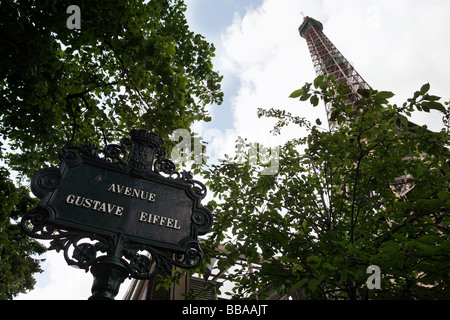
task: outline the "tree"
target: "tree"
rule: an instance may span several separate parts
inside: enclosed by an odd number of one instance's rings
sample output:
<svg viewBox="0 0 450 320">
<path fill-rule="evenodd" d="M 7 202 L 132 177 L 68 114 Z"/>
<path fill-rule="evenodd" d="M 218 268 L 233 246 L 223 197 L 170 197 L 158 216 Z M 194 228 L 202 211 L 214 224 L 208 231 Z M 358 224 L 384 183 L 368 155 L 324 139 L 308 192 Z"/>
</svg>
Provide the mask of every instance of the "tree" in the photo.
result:
<svg viewBox="0 0 450 320">
<path fill-rule="evenodd" d="M 221 245 L 218 268 L 229 271 L 226 279 L 236 282 L 232 294 L 234 298 L 264 298 L 268 288 L 305 299 L 448 299 L 450 256 L 449 227 L 450 200 L 449 163 L 449 108 L 438 102 L 441 98 L 428 94 L 429 84 L 425 85 L 401 106 L 389 104 L 388 99 L 394 95 L 390 92 L 373 90 L 359 90 L 360 99 L 353 105 L 346 103 L 350 91 L 348 87 L 329 78 L 320 77 L 290 95 L 317 106 L 321 100 L 331 105 L 331 120 L 338 125 L 334 131 L 321 129 L 319 119 L 315 126 L 305 119 L 277 109 L 259 110 L 259 116 L 277 117 L 276 134 L 289 123 L 308 128 L 308 137 L 291 140 L 280 147 L 278 170 L 272 175 L 259 175 L 266 166 L 255 160 L 254 144 L 240 139 L 239 144 L 246 146 L 245 161 L 238 163 L 231 161 L 214 166 L 205 172 L 209 188 L 217 198 L 208 204 L 214 211 L 215 224 L 208 244 L 211 253 Z M 431 108 L 443 113 L 446 124 L 440 132 L 431 132 L 424 126 L 415 125 L 408 121 L 411 111 L 429 112 Z M 381 273 L 379 290 L 367 285 L 372 275 L 370 266 L 378 266 Z M 243 257 L 254 268 L 237 268 L 237 263 Z"/>
<path fill-rule="evenodd" d="M 40 168 L 58 164 L 58 150 L 65 145 L 107 144 L 125 137 L 133 129 L 155 130 L 165 141 L 165 147 L 168 152 L 176 143 L 168 138 L 175 129 L 188 129 L 196 121 L 211 121 L 206 106 L 210 104 L 221 104 L 223 97 L 220 87 L 221 76 L 214 70 L 211 62 L 215 48 L 200 35 L 189 30 L 184 14 L 186 7 L 183 0 L 107 0 L 103 1 L 17 0 L 5 0 L 0 3 L 0 122 L 1 144 L 7 147 L 0 151 L 0 160 L 8 165 L 2 171 L 2 184 L 8 191 L 1 190 L 5 200 L 0 203 L 2 227 L 9 230 L 0 239 L 2 251 L 2 272 L 0 296 L 10 297 L 33 287 L 32 273 L 39 272 L 38 265 L 27 257 L 42 250 L 38 243 L 22 238 L 16 222 L 29 206 L 24 204 L 31 201 L 24 187 L 15 187 L 8 179 L 7 171 L 16 170 L 25 181 Z M 74 23 L 71 9 L 79 7 L 80 26 Z"/>
<path fill-rule="evenodd" d="M 194 121 L 210 121 L 205 105 L 214 103 L 221 104 L 223 94 L 220 90 L 221 77 L 212 68 L 211 58 L 214 54 L 214 46 L 189 30 L 184 14 L 186 8 L 182 0 L 119 1 L 110 0 L 101 2 L 48 0 L 44 1 L 8 0 L 2 2 L 0 9 L 0 30 L 2 45 L 0 52 L 0 133 L 14 151 L 4 155 L 10 167 L 29 176 L 43 165 L 57 162 L 57 150 L 67 144 L 83 145 L 87 142 L 114 141 L 128 133 L 133 128 L 155 130 L 169 143 L 165 146 L 170 147 L 169 135 L 177 128 L 188 129 Z M 79 5 L 82 29 L 68 29 L 67 21 L 71 16 L 65 12 L 70 5 Z"/>
<path fill-rule="evenodd" d="M 39 265 L 41 260 L 31 257 L 36 254 L 41 254 L 45 252 L 45 247 L 36 241 L 26 236 L 20 229 L 17 220 L 21 215 L 36 204 L 36 199 L 30 197 L 28 190 L 24 187 L 16 187 L 12 181 L 8 179 L 8 174 L 6 169 L 0 167 L 0 201 L 1 205 L 0 210 L 0 300 L 5 299 L 11 299 L 19 293 L 23 293 L 33 288 L 35 281 L 32 275 L 37 272 L 42 272 Z"/>
</svg>

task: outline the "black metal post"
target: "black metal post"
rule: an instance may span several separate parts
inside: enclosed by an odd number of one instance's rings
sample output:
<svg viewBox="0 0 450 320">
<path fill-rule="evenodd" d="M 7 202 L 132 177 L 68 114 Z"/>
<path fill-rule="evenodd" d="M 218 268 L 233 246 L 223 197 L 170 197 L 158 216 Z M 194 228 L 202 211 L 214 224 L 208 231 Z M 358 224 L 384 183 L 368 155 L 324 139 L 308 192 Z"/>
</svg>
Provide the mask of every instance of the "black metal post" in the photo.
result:
<svg viewBox="0 0 450 320">
<path fill-rule="evenodd" d="M 114 297 L 118 294 L 120 286 L 123 282 L 129 275 L 129 271 L 121 260 L 115 257 L 104 257 L 106 258 L 93 265 L 90 270 L 94 277 L 94 282 L 91 291 L 92 295 L 88 300 L 114 300 Z"/>
</svg>

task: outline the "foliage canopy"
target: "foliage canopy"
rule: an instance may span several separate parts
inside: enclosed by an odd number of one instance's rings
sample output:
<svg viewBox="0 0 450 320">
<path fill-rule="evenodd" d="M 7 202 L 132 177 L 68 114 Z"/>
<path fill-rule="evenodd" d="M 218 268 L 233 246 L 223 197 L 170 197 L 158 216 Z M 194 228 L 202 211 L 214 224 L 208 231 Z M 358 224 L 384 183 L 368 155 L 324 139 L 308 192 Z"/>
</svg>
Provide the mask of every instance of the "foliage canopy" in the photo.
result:
<svg viewBox="0 0 450 320">
<path fill-rule="evenodd" d="M 55 165 L 59 162 L 57 156 L 59 149 L 66 145 L 84 146 L 88 143 L 107 145 L 124 137 L 133 129 L 155 130 L 166 141 L 165 148 L 169 152 L 174 143 L 168 137 L 177 128 L 189 129 L 195 121 L 211 121 L 206 105 L 221 104 L 223 97 L 220 84 L 222 77 L 214 70 L 211 62 L 215 49 L 204 37 L 189 30 L 184 14 L 186 7 L 183 0 L 107 0 L 103 1 L 17 0 L 6 0 L 0 2 L 0 145 L 7 145 L 0 152 L 1 164 L 6 163 L 7 168 L 0 168 L 0 219 L 1 235 L 0 239 L 1 257 L 0 297 L 10 298 L 33 287 L 34 281 L 31 275 L 40 271 L 37 260 L 30 258 L 34 253 L 43 253 L 43 248 L 36 242 L 22 238 L 16 221 L 33 203 L 25 187 L 16 187 L 9 179 L 8 171 L 17 170 L 22 178 L 28 179 L 40 168 Z M 68 29 L 67 22 L 70 16 L 67 10 L 70 5 L 78 5 L 81 11 L 81 29 Z"/>
<path fill-rule="evenodd" d="M 40 260 L 30 257 L 34 254 L 41 254 L 45 252 L 45 247 L 35 240 L 30 238 L 23 233 L 16 222 L 22 214 L 36 205 L 36 199 L 30 197 L 28 190 L 24 187 L 16 187 L 12 181 L 8 178 L 8 173 L 4 168 L 0 168 L 0 275 L 0 300 L 7 299 L 11 299 L 17 294 L 33 288 L 35 283 L 33 274 L 42 271 L 39 265 Z"/>
<path fill-rule="evenodd" d="M 310 102 L 316 107 L 320 100 L 330 104 L 331 120 L 337 123 L 336 130 L 325 130 L 301 117 L 295 116 L 283 110 L 259 110 L 259 116 L 277 117 L 276 134 L 289 124 L 307 127 L 309 134 L 305 137 L 289 141 L 280 147 L 278 170 L 272 175 L 259 175 L 264 166 L 253 159 L 252 144 L 241 139 L 240 144 L 247 146 L 246 163 L 229 162 L 214 166 L 204 173 L 209 180 L 208 188 L 218 197 L 209 203 L 214 212 L 215 223 L 211 237 L 208 241 L 210 254 L 219 258 L 218 269 L 229 271 L 225 278 L 236 283 L 232 293 L 233 298 L 265 298 L 269 287 L 281 295 L 287 294 L 301 299 L 448 299 L 450 256 L 449 225 L 450 221 L 449 108 L 439 102 L 440 98 L 429 94 L 429 84 L 425 85 L 401 106 L 389 104 L 392 92 L 372 90 L 359 90 L 360 99 L 353 105 L 346 103 L 350 90 L 347 86 L 322 76 L 292 93 L 291 97 Z M 431 108 L 444 114 L 445 125 L 440 132 L 431 132 L 424 126 L 414 125 L 407 120 L 412 111 L 428 112 Z M 375 264 L 381 269 L 381 290 L 369 290 L 366 284 L 369 276 L 366 268 Z M 254 268 L 237 267 L 242 257 Z"/>
<path fill-rule="evenodd" d="M 210 121 L 206 104 L 221 103 L 223 94 L 220 90 L 221 76 L 213 70 L 211 59 L 214 55 L 214 47 L 201 36 L 190 31 L 184 15 L 186 8 L 183 0 L 117 1 L 108 0 L 100 2 L 47 0 L 43 1 L 2 1 L 0 9 L 2 46 L 0 50 L 0 132 L 12 149 L 18 151 L 5 155 L 11 167 L 27 175 L 32 174 L 46 162 L 55 163 L 58 149 L 67 144 L 83 145 L 87 142 L 116 141 L 134 128 L 156 130 L 165 140 L 176 128 L 188 129 L 194 121 Z M 70 17 L 66 12 L 69 5 L 79 5 L 81 12 L 81 30 L 68 29 L 65 22 Z"/>
</svg>

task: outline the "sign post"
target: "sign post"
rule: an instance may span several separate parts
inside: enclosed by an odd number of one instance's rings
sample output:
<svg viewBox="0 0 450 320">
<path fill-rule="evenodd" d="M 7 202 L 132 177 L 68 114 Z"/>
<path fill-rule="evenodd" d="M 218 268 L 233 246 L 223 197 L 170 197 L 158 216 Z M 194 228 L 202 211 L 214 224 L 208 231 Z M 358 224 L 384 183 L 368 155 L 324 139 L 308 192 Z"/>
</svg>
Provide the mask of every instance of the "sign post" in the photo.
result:
<svg viewBox="0 0 450 320">
<path fill-rule="evenodd" d="M 153 276 L 162 268 L 195 268 L 202 262 L 203 254 L 198 241 L 198 235 L 206 234 L 212 228 L 213 220 L 211 212 L 199 203 L 206 195 L 206 186 L 192 178 L 191 172 L 177 172 L 174 162 L 166 158 L 166 152 L 160 148 L 164 141 L 155 133 L 142 130 L 131 130 L 130 135 L 131 139 L 123 138 L 120 145 L 108 145 L 102 150 L 90 144 L 84 147 L 66 146 L 59 151 L 60 168 L 44 168 L 35 173 L 31 182 L 31 190 L 41 201 L 38 206 L 25 214 L 21 222 L 22 229 L 28 235 L 36 238 L 51 240 L 50 250 L 63 251 L 67 264 L 91 271 L 94 277 L 91 299 L 114 299 L 122 282 L 128 277 L 147 279 Z"/>
</svg>

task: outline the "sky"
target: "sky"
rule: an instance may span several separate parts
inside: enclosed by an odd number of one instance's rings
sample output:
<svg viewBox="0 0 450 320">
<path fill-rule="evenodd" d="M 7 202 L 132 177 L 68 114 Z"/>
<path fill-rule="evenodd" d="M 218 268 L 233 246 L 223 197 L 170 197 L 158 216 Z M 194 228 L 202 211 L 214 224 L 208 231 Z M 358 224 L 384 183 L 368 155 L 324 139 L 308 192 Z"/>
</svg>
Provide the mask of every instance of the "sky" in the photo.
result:
<svg viewBox="0 0 450 320">
<path fill-rule="evenodd" d="M 201 34 L 216 46 L 216 56 L 213 61 L 216 70 L 223 76 L 222 89 L 224 93 L 224 104 L 208 106 L 213 119 L 209 124 L 199 123 L 193 127 L 210 145 L 209 151 L 211 158 L 218 157 L 233 150 L 233 142 L 238 135 L 266 145 L 274 145 L 306 133 L 298 128 L 289 128 L 276 138 L 269 134 L 275 120 L 269 119 L 259 119 L 255 113 L 258 108 L 280 108 L 314 121 L 318 117 L 326 124 L 325 108 L 321 105 L 314 108 L 308 103 L 289 98 L 290 93 L 316 78 L 305 40 L 299 36 L 298 29 L 303 20 L 302 14 L 321 21 L 326 35 L 372 88 L 396 93 L 390 103 L 402 104 L 426 83 L 431 83 L 430 93 L 449 100 L 450 96 L 450 18 L 450 1 L 442 0 L 211 0 L 185 0 L 188 8 L 186 15 L 188 23 L 193 31 Z M 47 259 L 42 264 L 43 273 L 36 275 L 37 281 L 34 291 L 19 295 L 16 299 L 38 299 L 49 300 L 88 299 L 92 283 L 92 274 L 67 266 L 62 253 L 50 251 L 40 258 Z M 438 113 L 432 112 L 421 116 L 413 115 L 412 121 L 418 124 L 427 124 L 431 130 L 440 130 L 442 122 Z M 126 279 L 116 299 L 121 299 L 131 281 Z"/>
</svg>

